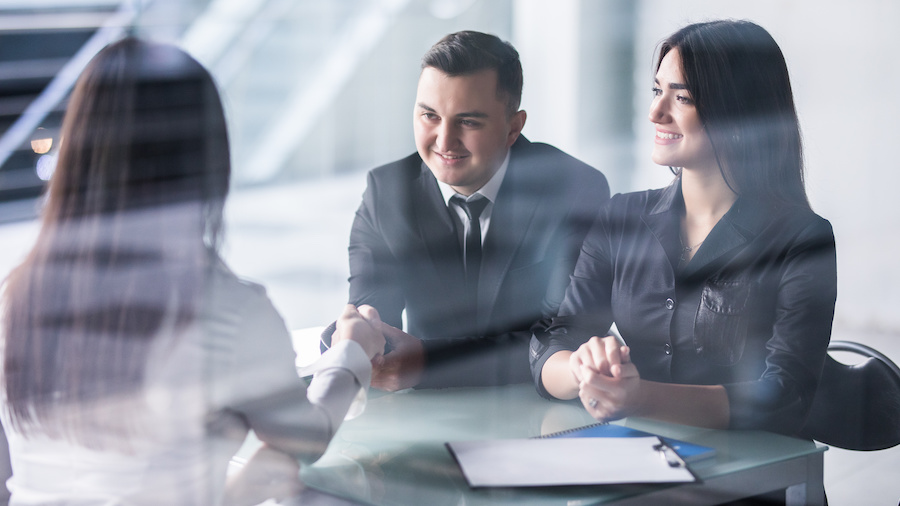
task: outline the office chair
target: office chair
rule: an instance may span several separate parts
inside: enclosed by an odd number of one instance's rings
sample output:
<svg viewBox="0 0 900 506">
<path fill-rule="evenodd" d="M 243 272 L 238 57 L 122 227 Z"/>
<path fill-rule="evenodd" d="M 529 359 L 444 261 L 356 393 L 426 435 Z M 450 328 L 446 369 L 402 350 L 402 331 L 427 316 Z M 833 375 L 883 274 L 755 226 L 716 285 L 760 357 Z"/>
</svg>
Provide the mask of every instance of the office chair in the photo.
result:
<svg viewBox="0 0 900 506">
<path fill-rule="evenodd" d="M 828 351 L 852 352 L 867 357 L 863 362 L 853 365 L 842 364 L 827 354 L 821 379 L 805 426 L 801 431 L 802 435 L 829 445 L 845 449 L 866 451 L 886 449 L 900 444 L 900 368 L 886 356 L 872 348 L 858 343 L 846 341 L 834 341 L 829 344 Z"/>
</svg>

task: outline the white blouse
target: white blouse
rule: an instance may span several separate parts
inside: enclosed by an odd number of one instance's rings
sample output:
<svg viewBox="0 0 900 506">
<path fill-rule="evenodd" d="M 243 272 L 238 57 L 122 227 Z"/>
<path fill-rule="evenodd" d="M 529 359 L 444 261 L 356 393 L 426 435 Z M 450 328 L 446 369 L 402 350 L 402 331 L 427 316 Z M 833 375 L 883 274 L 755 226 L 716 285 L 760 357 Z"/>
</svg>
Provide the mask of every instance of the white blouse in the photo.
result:
<svg viewBox="0 0 900 506">
<path fill-rule="evenodd" d="M 131 430 L 123 434 L 119 424 L 105 426 L 101 421 L 91 434 L 109 442 L 117 451 L 92 450 L 73 442 L 30 433 L 27 439 L 11 428 L 5 400 L 5 389 L 0 388 L 0 410 L 9 445 L 13 476 L 6 484 L 12 494 L 11 505 L 57 504 L 132 505 L 213 505 L 221 503 L 228 463 L 251 428 L 262 441 L 307 463 L 322 455 L 357 393 L 369 387 L 372 367 L 361 346 L 351 340 L 339 343 L 322 356 L 319 371 L 309 385 L 296 374 L 294 351 L 285 325 L 261 286 L 241 281 L 223 266 L 212 275 L 206 307 L 186 332 L 156 339 L 148 358 L 144 395 L 139 398 L 109 399 L 82 408 L 100 413 L 99 420 L 113 419 L 127 413 L 139 413 Z"/>
</svg>

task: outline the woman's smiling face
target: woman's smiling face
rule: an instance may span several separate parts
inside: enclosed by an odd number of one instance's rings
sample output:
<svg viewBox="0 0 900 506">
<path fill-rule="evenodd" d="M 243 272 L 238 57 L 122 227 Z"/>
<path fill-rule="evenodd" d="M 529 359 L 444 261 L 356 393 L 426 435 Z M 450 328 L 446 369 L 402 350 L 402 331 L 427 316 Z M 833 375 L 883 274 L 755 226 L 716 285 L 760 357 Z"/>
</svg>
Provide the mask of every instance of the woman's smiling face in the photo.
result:
<svg viewBox="0 0 900 506">
<path fill-rule="evenodd" d="M 700 119 L 691 94 L 687 88 L 683 74 L 680 55 L 677 48 L 673 48 L 662 60 L 655 78 L 653 90 L 654 95 L 648 118 L 656 127 L 652 157 L 653 162 L 665 166 L 690 169 L 713 168 L 718 169 L 710 140 Z"/>
</svg>

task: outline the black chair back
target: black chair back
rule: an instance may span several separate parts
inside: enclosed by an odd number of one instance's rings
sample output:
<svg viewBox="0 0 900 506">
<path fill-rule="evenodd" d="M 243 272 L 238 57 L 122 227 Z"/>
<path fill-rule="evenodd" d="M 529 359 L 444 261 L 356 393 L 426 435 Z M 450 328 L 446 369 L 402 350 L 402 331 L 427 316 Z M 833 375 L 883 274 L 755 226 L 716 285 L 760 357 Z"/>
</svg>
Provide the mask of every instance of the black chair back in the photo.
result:
<svg viewBox="0 0 900 506">
<path fill-rule="evenodd" d="M 851 365 L 843 364 L 827 356 L 819 386 L 805 426 L 800 435 L 839 448 L 868 451 L 886 449 L 900 444 L 900 368 L 884 355 L 870 347 L 857 343 L 845 341 L 833 341 L 827 350 L 852 352 L 867 357 L 862 363 Z"/>
</svg>

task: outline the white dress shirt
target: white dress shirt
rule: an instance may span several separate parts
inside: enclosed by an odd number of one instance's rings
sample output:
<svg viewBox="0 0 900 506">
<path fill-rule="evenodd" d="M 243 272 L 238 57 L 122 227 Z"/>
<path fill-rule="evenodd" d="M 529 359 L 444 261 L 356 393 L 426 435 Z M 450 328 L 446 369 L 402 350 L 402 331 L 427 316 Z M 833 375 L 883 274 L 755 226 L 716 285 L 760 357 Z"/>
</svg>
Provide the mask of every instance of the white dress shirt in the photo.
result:
<svg viewBox="0 0 900 506">
<path fill-rule="evenodd" d="M 450 200 L 453 196 L 458 195 L 468 202 L 480 198 L 486 198 L 489 202 L 479 217 L 482 245 L 487 234 L 494 205 L 508 167 L 510 157 L 510 153 L 508 150 L 506 157 L 497 171 L 485 185 L 468 197 L 457 192 L 448 184 L 438 181 L 439 187 L 446 205 L 459 217 L 460 223 L 464 224 L 463 236 L 464 238 L 470 227 L 469 220 L 465 212 L 460 206 L 451 204 Z"/>
</svg>

